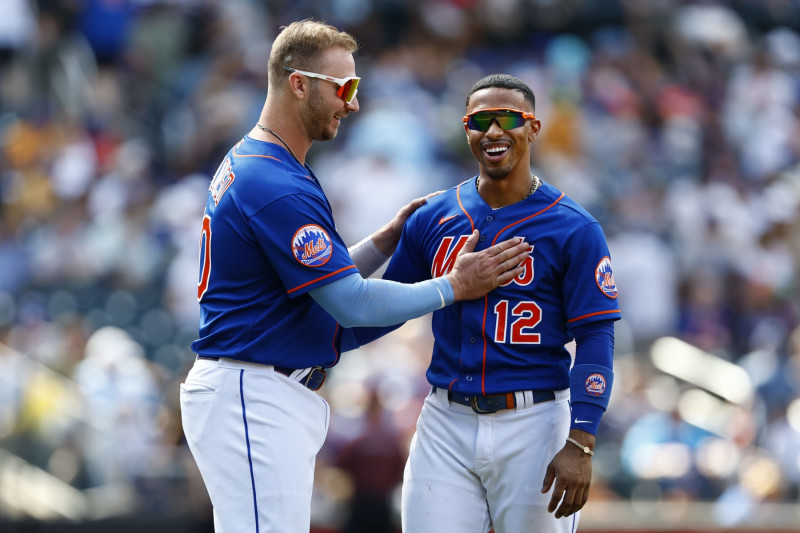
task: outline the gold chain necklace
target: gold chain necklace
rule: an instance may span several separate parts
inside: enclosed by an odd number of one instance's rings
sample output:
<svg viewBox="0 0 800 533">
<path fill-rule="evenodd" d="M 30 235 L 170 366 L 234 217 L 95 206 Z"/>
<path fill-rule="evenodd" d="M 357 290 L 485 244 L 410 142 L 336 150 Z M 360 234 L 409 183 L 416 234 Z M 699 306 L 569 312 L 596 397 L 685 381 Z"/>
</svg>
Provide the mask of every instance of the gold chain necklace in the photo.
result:
<svg viewBox="0 0 800 533">
<path fill-rule="evenodd" d="M 528 192 L 523 196 L 522 200 L 524 200 L 531 196 L 541 185 L 541 180 L 535 175 L 531 174 L 531 186 Z M 476 189 L 478 189 L 480 181 L 480 174 L 476 180 Z"/>
</svg>

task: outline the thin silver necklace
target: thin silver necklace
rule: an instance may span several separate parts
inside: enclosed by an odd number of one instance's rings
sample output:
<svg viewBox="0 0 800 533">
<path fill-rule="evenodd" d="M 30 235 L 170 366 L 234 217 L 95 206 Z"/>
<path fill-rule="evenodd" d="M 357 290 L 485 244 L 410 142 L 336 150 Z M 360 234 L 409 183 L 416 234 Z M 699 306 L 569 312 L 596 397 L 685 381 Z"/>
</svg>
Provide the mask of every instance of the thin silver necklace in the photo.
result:
<svg viewBox="0 0 800 533">
<path fill-rule="evenodd" d="M 276 133 L 270 129 L 264 126 L 257 122 L 256 126 L 263 131 L 271 134 L 279 140 L 299 164 L 303 165 L 286 142 Z"/>
<path fill-rule="evenodd" d="M 531 174 L 531 186 L 528 192 L 523 196 L 522 200 L 524 200 L 531 196 L 539 187 L 541 184 L 541 180 L 535 175 Z M 480 179 L 480 174 L 476 180 L 476 188 L 477 190 L 479 185 Z"/>
</svg>

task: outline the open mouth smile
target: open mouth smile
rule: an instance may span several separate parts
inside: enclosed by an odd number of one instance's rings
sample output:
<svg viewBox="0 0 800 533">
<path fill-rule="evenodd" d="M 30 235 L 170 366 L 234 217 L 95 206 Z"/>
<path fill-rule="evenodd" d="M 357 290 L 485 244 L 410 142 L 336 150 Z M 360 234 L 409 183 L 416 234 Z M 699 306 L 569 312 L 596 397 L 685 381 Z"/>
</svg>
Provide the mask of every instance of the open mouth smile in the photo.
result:
<svg viewBox="0 0 800 533">
<path fill-rule="evenodd" d="M 504 144 L 505 145 L 492 145 L 484 147 L 483 151 L 489 161 L 498 161 L 503 158 L 506 153 L 510 147 Z"/>
</svg>

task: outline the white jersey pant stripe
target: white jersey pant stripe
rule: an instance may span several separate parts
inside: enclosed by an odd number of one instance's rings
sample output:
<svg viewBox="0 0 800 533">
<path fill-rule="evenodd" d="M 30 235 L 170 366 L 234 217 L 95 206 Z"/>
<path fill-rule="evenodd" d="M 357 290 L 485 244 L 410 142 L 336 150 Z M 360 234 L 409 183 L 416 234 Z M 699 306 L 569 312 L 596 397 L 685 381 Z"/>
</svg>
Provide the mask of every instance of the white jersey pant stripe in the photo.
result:
<svg viewBox="0 0 800 533">
<path fill-rule="evenodd" d="M 215 361 L 199 359 L 195 363 L 181 387 L 182 422 L 187 442 L 201 473 L 213 505 L 216 533 L 306 533 L 310 530 L 311 506 L 315 460 L 327 433 L 329 417 L 328 405 L 321 396 L 267 366 L 222 359 Z"/>
<path fill-rule="evenodd" d="M 486 533 L 492 526 L 497 533 L 575 533 L 579 514 L 557 519 L 547 509 L 551 493 L 541 494 L 546 467 L 565 442 L 570 426 L 569 390 L 557 391 L 555 401 L 536 403 L 528 402 L 514 409 L 488 414 L 475 414 L 470 407 L 449 402 L 446 390 L 438 389 L 426 398 L 417 425 L 405 471 L 402 492 L 402 529 L 404 533 L 440 533 L 444 531 L 463 533 Z"/>
</svg>

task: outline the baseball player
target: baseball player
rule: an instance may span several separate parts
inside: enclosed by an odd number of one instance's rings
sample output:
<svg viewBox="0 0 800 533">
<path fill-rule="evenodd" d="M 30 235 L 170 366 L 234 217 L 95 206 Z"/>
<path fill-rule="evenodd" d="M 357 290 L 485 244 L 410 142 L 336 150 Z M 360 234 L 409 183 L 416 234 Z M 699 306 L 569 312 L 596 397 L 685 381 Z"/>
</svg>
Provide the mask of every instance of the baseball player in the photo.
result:
<svg viewBox="0 0 800 533">
<path fill-rule="evenodd" d="M 477 298 L 522 273 L 529 245 L 516 237 L 477 253 L 459 253 L 453 270 L 436 279 L 410 284 L 365 279 L 394 251 L 407 215 L 426 201 L 422 198 L 401 209 L 392 221 L 349 252 L 336 231 L 329 204 L 317 178 L 304 160 L 313 141 L 335 138 L 341 120 L 359 109 L 356 93 L 358 85 L 353 56 L 357 44 L 351 36 L 319 22 L 307 20 L 284 27 L 274 42 L 269 60 L 269 92 L 262 112 L 255 127 L 227 153 L 210 183 L 201 231 L 198 293 L 201 310 L 199 338 L 191 345 L 198 356 L 180 390 L 184 434 L 209 492 L 217 533 L 308 532 L 315 457 L 328 431 L 329 407 L 316 391 L 324 381 L 327 368 L 337 363 L 341 352 L 356 345 L 354 333 L 343 326 L 389 325 L 422 315 L 458 300 Z M 479 234 L 474 232 L 463 249 L 472 252 Z"/>
<path fill-rule="evenodd" d="M 530 145 L 541 131 L 532 90 L 520 80 L 508 75 L 491 75 L 479 81 L 469 92 L 464 123 L 468 143 L 479 165 L 479 175 L 435 197 L 409 217 L 384 278 L 410 283 L 447 274 L 458 252 L 476 228 L 481 234 L 478 250 L 511 237 L 523 237 L 531 246 L 531 256 L 525 261 L 523 273 L 484 296 L 434 311 L 432 325 L 435 341 L 427 377 L 432 387 L 421 411 L 405 471 L 402 501 L 403 533 L 441 532 L 484 533 L 493 527 L 496 533 L 563 533 L 576 531 L 579 512 L 587 500 L 596 430 L 607 405 L 612 385 L 613 321 L 621 317 L 609 253 L 604 234 L 593 217 L 563 193 L 530 172 Z M 574 367 L 565 345 L 574 338 L 577 342 Z M 366 331 L 357 333 L 363 343 L 368 340 Z"/>
</svg>

